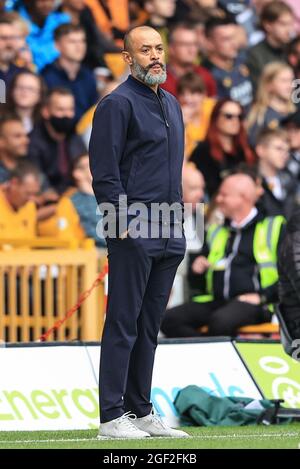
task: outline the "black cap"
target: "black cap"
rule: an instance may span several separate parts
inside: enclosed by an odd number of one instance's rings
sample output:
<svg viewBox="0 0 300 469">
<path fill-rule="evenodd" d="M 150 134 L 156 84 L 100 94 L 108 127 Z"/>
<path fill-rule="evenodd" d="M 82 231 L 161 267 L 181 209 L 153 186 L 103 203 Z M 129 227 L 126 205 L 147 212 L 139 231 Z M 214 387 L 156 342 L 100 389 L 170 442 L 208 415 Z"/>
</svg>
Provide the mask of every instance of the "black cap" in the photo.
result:
<svg viewBox="0 0 300 469">
<path fill-rule="evenodd" d="M 290 114 L 281 120 L 280 123 L 282 126 L 286 126 L 287 125 L 292 124 L 300 128 L 300 109 L 295 112 Z"/>
</svg>

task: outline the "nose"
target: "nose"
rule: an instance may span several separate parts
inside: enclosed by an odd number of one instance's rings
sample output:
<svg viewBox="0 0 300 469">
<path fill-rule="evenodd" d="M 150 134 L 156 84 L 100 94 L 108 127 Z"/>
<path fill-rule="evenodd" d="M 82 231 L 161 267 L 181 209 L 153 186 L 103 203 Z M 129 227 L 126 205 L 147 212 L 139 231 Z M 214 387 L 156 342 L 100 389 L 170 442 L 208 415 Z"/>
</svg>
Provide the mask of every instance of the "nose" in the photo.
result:
<svg viewBox="0 0 300 469">
<path fill-rule="evenodd" d="M 159 56 L 158 55 L 158 51 L 154 48 L 152 49 L 151 50 L 151 60 L 157 60 Z"/>
</svg>

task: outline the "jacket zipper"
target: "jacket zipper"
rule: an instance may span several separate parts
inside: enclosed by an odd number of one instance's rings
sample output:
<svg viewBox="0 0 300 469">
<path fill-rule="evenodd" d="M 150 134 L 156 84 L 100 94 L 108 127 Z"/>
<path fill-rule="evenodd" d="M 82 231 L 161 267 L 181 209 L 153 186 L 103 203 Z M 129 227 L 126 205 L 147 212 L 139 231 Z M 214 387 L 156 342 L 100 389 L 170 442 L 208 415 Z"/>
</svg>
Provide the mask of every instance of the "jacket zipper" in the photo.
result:
<svg viewBox="0 0 300 469">
<path fill-rule="evenodd" d="M 230 289 L 230 288 L 231 266 L 234 258 L 237 254 L 241 239 L 241 231 L 238 231 L 235 238 L 233 243 L 232 252 L 230 256 L 228 256 L 227 260 L 227 264 L 225 268 L 224 279 L 224 288 L 223 293 L 224 299 L 229 299 Z"/>
<path fill-rule="evenodd" d="M 162 101 L 158 95 L 157 93 L 156 96 L 159 103 L 163 117 L 167 130 L 167 136 L 168 156 L 168 160 L 169 180 L 169 203 L 171 203 L 171 173 L 170 154 L 169 135 L 169 127 L 170 127 L 167 119 L 164 107 Z"/>
</svg>

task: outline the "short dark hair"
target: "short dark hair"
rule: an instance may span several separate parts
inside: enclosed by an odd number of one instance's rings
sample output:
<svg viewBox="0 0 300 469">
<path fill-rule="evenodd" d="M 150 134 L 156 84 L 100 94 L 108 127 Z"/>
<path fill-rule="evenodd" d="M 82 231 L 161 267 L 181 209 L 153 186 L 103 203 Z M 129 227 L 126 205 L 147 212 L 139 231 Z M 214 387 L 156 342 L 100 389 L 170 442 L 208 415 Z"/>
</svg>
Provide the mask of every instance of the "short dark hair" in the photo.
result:
<svg viewBox="0 0 300 469">
<path fill-rule="evenodd" d="M 70 96 L 74 97 L 74 95 L 70 89 L 62 86 L 58 86 L 54 87 L 49 90 L 48 91 L 45 98 L 45 104 L 48 104 L 50 100 L 53 95 L 58 94 L 62 96 Z"/>
<path fill-rule="evenodd" d="M 287 13 L 293 16 L 294 16 L 294 12 L 292 8 L 286 3 L 284 1 L 278 0 L 274 0 L 264 6 L 261 12 L 260 18 L 260 22 L 262 26 L 264 23 L 273 23 L 277 21 L 280 17 L 282 15 Z"/>
<path fill-rule="evenodd" d="M 55 41 L 59 41 L 62 37 L 72 33 L 75 32 L 83 32 L 85 35 L 85 31 L 84 28 L 80 25 L 75 25 L 71 23 L 64 23 L 57 27 L 54 31 L 54 39 Z"/>
<path fill-rule="evenodd" d="M 0 138 L 2 135 L 3 129 L 6 124 L 10 122 L 17 122 L 22 123 L 22 121 L 20 117 L 17 114 L 13 113 L 5 113 L 0 119 Z"/>
<path fill-rule="evenodd" d="M 3 24 L 8 25 L 12 25 L 14 22 L 13 18 L 12 18 L 8 12 L 5 12 L 0 15 L 0 25 Z"/>
<path fill-rule="evenodd" d="M 258 135 L 256 141 L 256 146 L 259 145 L 263 145 L 268 144 L 272 139 L 277 138 L 284 140 L 288 140 L 288 138 L 286 130 L 281 128 L 271 129 L 270 129 L 266 127 L 261 130 Z"/>
<path fill-rule="evenodd" d="M 9 176 L 9 180 L 16 179 L 20 180 L 18 181 L 22 181 L 29 175 L 33 175 L 40 183 L 42 179 L 42 175 L 38 167 L 31 162 L 27 160 L 22 160 L 24 161 L 19 161 L 16 167 L 11 171 Z"/>
<path fill-rule="evenodd" d="M 177 94 L 180 95 L 186 90 L 190 91 L 192 93 L 205 93 L 206 91 L 206 87 L 203 79 L 201 76 L 194 72 L 189 72 L 185 74 L 178 80 L 177 89 Z"/>
<path fill-rule="evenodd" d="M 217 16 L 212 16 L 206 21 L 205 26 L 205 34 L 206 36 L 210 36 L 212 34 L 213 30 L 219 27 L 231 25 L 236 25 L 236 21 L 234 20 L 233 16 L 229 15 L 226 15 L 221 17 Z"/>
</svg>

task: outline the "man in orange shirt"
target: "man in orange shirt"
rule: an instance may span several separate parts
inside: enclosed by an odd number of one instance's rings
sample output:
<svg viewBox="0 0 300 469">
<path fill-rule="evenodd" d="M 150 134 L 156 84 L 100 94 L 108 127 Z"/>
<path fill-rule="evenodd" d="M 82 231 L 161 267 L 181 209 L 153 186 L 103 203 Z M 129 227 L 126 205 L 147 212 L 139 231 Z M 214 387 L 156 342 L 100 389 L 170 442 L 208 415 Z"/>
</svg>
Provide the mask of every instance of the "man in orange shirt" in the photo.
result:
<svg viewBox="0 0 300 469">
<path fill-rule="evenodd" d="M 37 211 L 34 201 L 40 191 L 41 185 L 41 176 L 37 168 L 30 163 L 25 161 L 20 163 L 12 172 L 9 180 L 6 185 L 1 188 L 0 193 L 0 239 L 8 239 L 6 240 L 33 238 L 36 234 Z"/>
</svg>

